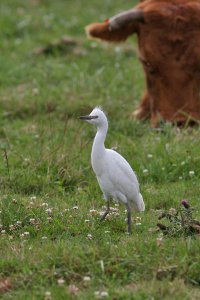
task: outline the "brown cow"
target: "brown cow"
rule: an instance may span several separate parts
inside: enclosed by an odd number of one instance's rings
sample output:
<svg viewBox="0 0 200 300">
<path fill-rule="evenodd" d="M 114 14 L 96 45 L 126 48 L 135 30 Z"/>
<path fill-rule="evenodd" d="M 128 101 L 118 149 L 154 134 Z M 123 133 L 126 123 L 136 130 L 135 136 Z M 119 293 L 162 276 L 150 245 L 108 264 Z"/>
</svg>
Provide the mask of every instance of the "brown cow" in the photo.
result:
<svg viewBox="0 0 200 300">
<path fill-rule="evenodd" d="M 125 40 L 132 34 L 136 33 L 138 38 L 139 52 L 139 56 L 144 68 L 146 79 L 146 91 L 137 110 L 134 112 L 134 116 L 139 119 L 144 119 L 151 118 L 151 123 L 154 128 L 159 124 L 160 120 L 164 120 L 181 124 L 200 121 L 200 0 L 143 0 L 132 10 L 126 11 L 107 20 L 102 23 L 95 23 L 85 27 L 89 36 L 112 42 L 120 42 Z"/>
</svg>

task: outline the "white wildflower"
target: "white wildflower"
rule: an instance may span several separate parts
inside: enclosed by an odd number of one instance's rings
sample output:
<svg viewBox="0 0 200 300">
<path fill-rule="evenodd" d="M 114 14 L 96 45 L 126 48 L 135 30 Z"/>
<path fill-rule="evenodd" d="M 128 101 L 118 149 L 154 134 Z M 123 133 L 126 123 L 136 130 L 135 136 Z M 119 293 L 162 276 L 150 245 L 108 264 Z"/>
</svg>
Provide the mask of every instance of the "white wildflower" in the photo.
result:
<svg viewBox="0 0 200 300">
<path fill-rule="evenodd" d="M 117 46 L 115 48 L 115 52 L 118 53 L 122 52 L 121 51 L 121 47 Z"/>
<path fill-rule="evenodd" d="M 101 297 L 103 298 L 104 297 L 108 297 L 108 292 L 104 291 L 101 292 Z"/>
<path fill-rule="evenodd" d="M 178 211 L 174 208 L 170 208 L 169 211 L 170 214 L 175 215 L 177 212 Z"/>
<path fill-rule="evenodd" d="M 12 230 L 16 229 L 15 228 L 15 225 L 11 224 L 10 226 L 9 224 L 9 229 Z"/>
<path fill-rule="evenodd" d="M 98 211 L 94 209 L 92 209 L 89 211 L 92 216 L 96 216 L 98 213 Z"/>
<path fill-rule="evenodd" d="M 44 300 L 51 300 L 52 299 L 51 294 L 51 292 L 50 291 L 46 291 L 45 293 L 45 297 Z"/>
<path fill-rule="evenodd" d="M 35 224 L 35 219 L 34 218 L 30 218 L 29 221 L 31 224 Z"/>
<path fill-rule="evenodd" d="M 74 210 L 78 210 L 80 208 L 78 206 L 74 206 L 73 209 Z"/>
<path fill-rule="evenodd" d="M 149 172 L 148 169 L 144 169 L 143 172 L 144 175 L 148 175 Z"/>
<path fill-rule="evenodd" d="M 66 281 L 62 278 L 59 278 L 57 281 L 58 285 L 63 285 L 65 282 Z"/>
<path fill-rule="evenodd" d="M 192 169 L 190 172 L 189 170 L 189 176 L 192 177 L 196 174 L 195 173 Z"/>
<path fill-rule="evenodd" d="M 99 298 L 104 298 L 108 297 L 108 292 L 104 291 L 96 291 L 94 294 L 96 298 L 101 299 Z"/>
<path fill-rule="evenodd" d="M 84 276 L 83 279 L 84 282 L 89 282 L 91 279 L 92 278 L 88 276 Z"/>
<path fill-rule="evenodd" d="M 138 226 L 142 225 L 142 223 L 136 222 L 135 225 Z"/>
<path fill-rule="evenodd" d="M 88 234 L 87 237 L 88 240 L 92 240 L 93 238 L 92 234 Z"/>
<path fill-rule="evenodd" d="M 118 212 L 120 210 L 118 208 L 114 207 L 110 207 L 110 211 L 113 212 Z"/>
</svg>

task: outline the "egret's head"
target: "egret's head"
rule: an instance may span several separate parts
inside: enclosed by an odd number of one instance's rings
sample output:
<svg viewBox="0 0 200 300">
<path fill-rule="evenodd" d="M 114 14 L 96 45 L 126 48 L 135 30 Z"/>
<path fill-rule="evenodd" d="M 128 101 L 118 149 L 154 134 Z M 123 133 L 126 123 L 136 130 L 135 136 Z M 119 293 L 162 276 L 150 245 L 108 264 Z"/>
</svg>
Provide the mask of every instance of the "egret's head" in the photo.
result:
<svg viewBox="0 0 200 300">
<path fill-rule="evenodd" d="M 105 114 L 101 108 L 97 107 L 95 108 L 94 108 L 92 112 L 88 115 L 79 117 L 79 118 L 88 122 L 88 123 L 96 125 L 98 127 L 105 125 L 107 125 L 107 119 Z"/>
</svg>

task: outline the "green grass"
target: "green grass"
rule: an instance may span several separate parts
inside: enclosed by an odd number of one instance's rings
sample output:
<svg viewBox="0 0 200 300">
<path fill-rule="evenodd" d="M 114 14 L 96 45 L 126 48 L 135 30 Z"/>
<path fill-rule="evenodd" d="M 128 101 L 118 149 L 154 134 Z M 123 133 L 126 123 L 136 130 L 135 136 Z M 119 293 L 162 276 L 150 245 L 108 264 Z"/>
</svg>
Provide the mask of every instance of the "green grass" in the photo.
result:
<svg viewBox="0 0 200 300">
<path fill-rule="evenodd" d="M 115 0 L 92 1 L 14 0 L 0 0 L 0 40 L 1 54 L 0 83 L 0 221 L 1 226 L 0 243 L 0 286 L 5 277 L 11 280 L 11 289 L 0 294 L 1 299 L 95 299 L 95 292 L 104 291 L 108 293 L 107 299 L 183 299 L 194 300 L 200 298 L 200 255 L 200 237 L 177 238 L 163 237 L 161 245 L 157 244 L 160 232 L 155 231 L 159 210 L 179 207 L 180 199 L 188 199 L 194 208 L 194 216 L 200 219 L 200 190 L 199 186 L 200 174 L 200 128 L 193 128 L 179 130 L 167 124 L 162 126 L 162 131 L 151 130 L 149 124 L 131 120 L 131 113 L 137 105 L 144 89 L 144 82 L 142 70 L 137 58 L 137 46 L 136 39 L 132 38 L 123 45 L 107 45 L 87 40 L 84 33 L 84 26 L 93 21 L 102 20 L 115 13 L 130 7 L 129 1 Z M 141 216 L 141 226 L 133 225 L 133 232 L 131 236 L 126 235 L 125 207 L 119 206 L 119 215 L 112 215 L 110 219 L 100 224 L 98 215 L 91 216 L 90 209 L 101 211 L 104 204 L 97 182 L 90 165 L 90 152 L 95 130 L 79 120 L 77 116 L 88 113 L 97 105 L 102 105 L 108 115 L 110 127 L 106 142 L 107 147 L 117 146 L 119 151 L 130 163 L 138 175 L 147 210 L 142 214 L 133 214 L 133 219 Z M 65 35 L 72 36 L 78 43 L 75 50 L 69 47 L 65 52 L 54 51 L 48 55 L 34 55 L 34 49 L 59 39 Z M 58 285 L 59 279 L 64 279 L 64 284 Z M 91 281 L 84 280 L 84 276 L 89 276 Z M 189 171 L 194 171 L 194 177 L 189 175 Z M 79 289 L 74 291 L 72 284 Z"/>
</svg>

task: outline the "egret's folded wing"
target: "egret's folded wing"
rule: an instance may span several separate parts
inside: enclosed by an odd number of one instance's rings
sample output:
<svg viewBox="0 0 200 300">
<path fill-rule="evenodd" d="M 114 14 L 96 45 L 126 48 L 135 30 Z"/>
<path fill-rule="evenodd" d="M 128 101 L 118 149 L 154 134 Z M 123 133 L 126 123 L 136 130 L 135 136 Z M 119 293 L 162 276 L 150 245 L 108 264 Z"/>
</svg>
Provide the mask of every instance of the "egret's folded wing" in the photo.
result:
<svg viewBox="0 0 200 300">
<path fill-rule="evenodd" d="M 123 187 L 130 185 L 130 186 L 134 186 L 137 191 L 139 192 L 139 185 L 138 180 L 136 175 L 129 164 L 120 154 L 115 151 L 108 149 L 107 149 L 109 157 L 110 157 L 110 164 L 112 161 L 113 167 L 114 168 L 109 168 L 111 173 L 113 174 L 110 174 L 115 182 L 116 184 L 117 182 L 118 186 Z"/>
</svg>

